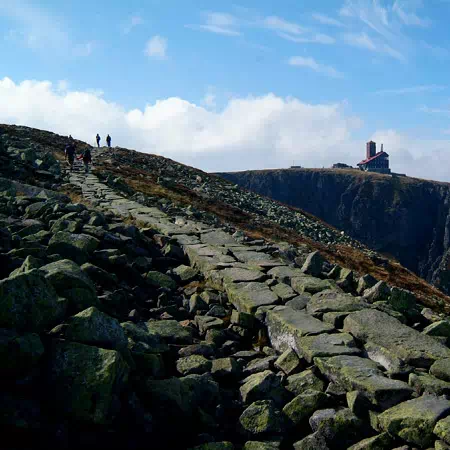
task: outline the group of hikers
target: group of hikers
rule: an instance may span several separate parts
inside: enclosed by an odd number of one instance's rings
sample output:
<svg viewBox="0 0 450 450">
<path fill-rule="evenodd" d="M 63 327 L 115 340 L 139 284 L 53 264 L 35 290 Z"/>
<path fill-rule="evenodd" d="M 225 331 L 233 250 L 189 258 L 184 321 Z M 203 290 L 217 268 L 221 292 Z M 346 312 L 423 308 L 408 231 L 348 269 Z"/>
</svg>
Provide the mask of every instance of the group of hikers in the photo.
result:
<svg viewBox="0 0 450 450">
<path fill-rule="evenodd" d="M 108 147 L 110 148 L 111 146 L 111 138 L 109 134 L 108 134 L 106 138 L 106 142 Z M 100 142 L 101 138 L 99 134 L 97 134 L 96 137 L 97 147 L 100 147 Z"/>
<path fill-rule="evenodd" d="M 69 141 L 65 148 L 65 155 L 70 167 L 70 171 L 73 171 L 73 166 L 75 159 L 80 160 L 82 159 L 84 165 L 85 173 L 89 173 L 89 165 L 92 161 L 91 151 L 89 147 L 84 148 L 80 155 L 76 157 L 76 149 L 75 142 L 72 136 L 69 134 Z M 111 145 L 111 138 L 109 133 L 106 138 L 107 145 L 110 149 Z M 96 138 L 97 146 L 100 147 L 100 137 L 97 133 Z"/>
</svg>

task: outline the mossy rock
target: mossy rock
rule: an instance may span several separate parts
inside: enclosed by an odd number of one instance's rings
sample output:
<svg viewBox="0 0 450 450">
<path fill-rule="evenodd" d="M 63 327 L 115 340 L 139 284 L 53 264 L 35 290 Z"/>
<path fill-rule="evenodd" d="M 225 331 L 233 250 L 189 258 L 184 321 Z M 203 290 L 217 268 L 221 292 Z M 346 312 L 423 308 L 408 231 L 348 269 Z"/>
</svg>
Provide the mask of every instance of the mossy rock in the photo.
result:
<svg viewBox="0 0 450 450">
<path fill-rule="evenodd" d="M 175 289 L 177 286 L 175 281 L 169 276 L 165 274 L 155 271 L 149 271 L 146 276 L 146 280 L 148 284 L 157 288 L 162 287 L 169 289 Z"/>
<path fill-rule="evenodd" d="M 9 328 L 14 328 L 20 331 L 40 332 L 53 325 L 60 319 L 63 312 L 54 288 L 41 272 L 35 269 L 31 271 L 13 276 L 0 281 L 0 327 Z"/>
<path fill-rule="evenodd" d="M 444 397 L 437 397 L 429 395 L 423 395 L 425 396 L 404 402 L 385 411 L 377 417 L 377 421 L 380 429 L 401 438 L 410 444 L 425 448 L 431 446 L 435 438 L 433 435 L 433 429 L 440 418 L 450 413 L 450 402 Z"/>
<path fill-rule="evenodd" d="M 175 320 L 164 320 L 162 321 L 151 321 L 146 324 L 148 332 L 151 334 L 159 336 L 169 344 L 191 344 L 193 340 L 193 330 L 188 327 L 184 327 Z"/>
<path fill-rule="evenodd" d="M 183 375 L 198 374 L 202 374 L 210 371 L 212 367 L 212 362 L 204 357 L 200 355 L 192 355 L 187 357 L 179 359 L 176 364 L 178 372 Z"/>
<path fill-rule="evenodd" d="M 94 307 L 91 307 L 70 318 L 65 334 L 65 338 L 72 341 L 109 349 L 123 350 L 127 348 L 128 341 L 122 328 L 117 320 L 105 314 Z"/>
<path fill-rule="evenodd" d="M 87 262 L 89 255 L 95 251 L 101 241 L 91 236 L 83 234 L 76 234 L 65 232 L 58 232 L 49 240 L 48 253 L 51 254 L 58 254 L 65 258 L 69 259 L 81 265 Z"/>
<path fill-rule="evenodd" d="M 110 423 L 114 418 L 115 412 L 113 406 L 115 396 L 119 394 L 128 377 L 129 368 L 120 354 L 114 350 L 108 350 L 68 341 L 56 340 L 52 343 L 50 359 L 50 373 L 49 394 L 55 408 L 76 420 L 97 424 L 103 424 Z"/>
<path fill-rule="evenodd" d="M 61 261 L 55 262 L 39 268 L 45 275 L 45 277 L 52 285 L 60 296 L 69 299 L 69 309 L 71 313 L 77 313 L 92 306 L 99 307 L 99 301 L 96 294 L 95 286 L 86 274 L 81 270 L 79 266 L 72 261 L 67 259 Z"/>
<path fill-rule="evenodd" d="M 296 397 L 283 408 L 283 412 L 289 420 L 293 426 L 298 425 L 313 414 L 316 410 L 320 409 L 326 405 L 328 398 L 328 396 L 321 391 L 307 390 Z"/>
<path fill-rule="evenodd" d="M 279 434 L 283 432 L 285 428 L 284 420 L 281 412 L 277 409 L 272 401 L 268 400 L 261 400 L 253 403 L 243 412 L 239 419 L 239 422 L 244 432 L 254 436 Z"/>
<path fill-rule="evenodd" d="M 290 392 L 296 396 L 306 391 L 311 389 L 317 391 L 324 391 L 325 387 L 324 382 L 315 375 L 312 370 L 306 370 L 300 373 L 292 375 L 287 378 L 287 382 L 286 389 Z"/>
</svg>

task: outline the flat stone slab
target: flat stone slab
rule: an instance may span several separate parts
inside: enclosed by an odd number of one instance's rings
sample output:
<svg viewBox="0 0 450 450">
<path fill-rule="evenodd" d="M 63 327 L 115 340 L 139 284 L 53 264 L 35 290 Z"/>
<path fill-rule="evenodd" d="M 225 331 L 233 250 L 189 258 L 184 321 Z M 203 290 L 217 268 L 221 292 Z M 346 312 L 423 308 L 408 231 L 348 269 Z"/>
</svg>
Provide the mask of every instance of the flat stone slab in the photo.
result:
<svg viewBox="0 0 450 450">
<path fill-rule="evenodd" d="M 399 437 L 410 444 L 419 446 L 421 448 L 427 448 L 431 446 L 435 439 L 433 432 L 436 423 L 450 413 L 450 401 L 443 397 L 438 397 L 425 395 L 419 398 L 404 402 L 385 411 L 377 417 L 378 427 L 382 430 Z"/>
<path fill-rule="evenodd" d="M 298 342 L 299 338 L 306 336 L 317 335 L 324 333 L 331 333 L 336 330 L 330 325 L 325 323 L 302 311 L 296 311 L 288 307 L 283 306 L 267 312 L 266 321 L 268 332 L 272 345 L 277 350 L 283 352 L 290 348 L 294 350 L 301 356 L 301 351 Z"/>
<path fill-rule="evenodd" d="M 255 313 L 259 307 L 273 305 L 279 303 L 279 299 L 277 295 L 271 291 L 269 287 L 264 283 L 254 282 L 248 283 L 229 283 L 225 284 L 225 290 L 231 303 L 234 305 L 239 312 Z"/>
<path fill-rule="evenodd" d="M 377 363 L 365 358 L 354 356 L 341 355 L 328 358 L 315 358 L 314 362 L 321 372 L 325 376 L 348 392 L 357 390 L 362 392 L 367 399 L 373 404 L 383 409 L 391 407 L 409 398 L 414 390 L 405 382 L 388 378 L 384 376 L 383 372 L 379 369 Z"/>
<path fill-rule="evenodd" d="M 313 295 L 306 308 L 307 312 L 311 314 L 322 314 L 330 312 L 352 312 L 361 310 L 369 307 L 370 305 L 361 297 L 354 297 L 349 294 L 340 293 L 335 291 L 323 291 Z"/>
<path fill-rule="evenodd" d="M 275 292 L 282 301 L 284 303 L 292 299 L 297 296 L 296 292 L 287 284 L 283 283 L 279 283 L 271 287 L 272 291 Z"/>
<path fill-rule="evenodd" d="M 276 266 L 283 263 L 276 260 L 269 255 L 261 252 L 251 251 L 243 251 L 239 252 L 233 251 L 233 254 L 239 261 L 255 265 L 269 267 Z"/>
<path fill-rule="evenodd" d="M 180 245 L 189 245 L 200 244 L 200 241 L 198 237 L 197 236 L 189 235 L 177 235 L 175 238 Z"/>
<path fill-rule="evenodd" d="M 303 277 L 296 277 L 291 279 L 291 285 L 294 290 L 295 291 L 300 294 L 306 292 L 313 294 L 326 290 L 332 289 L 337 291 L 341 291 L 336 285 L 334 281 L 328 280 L 324 280 L 306 275 L 301 276 Z"/>
<path fill-rule="evenodd" d="M 229 234 L 222 230 L 216 230 L 214 231 L 206 232 L 201 234 L 200 238 L 201 242 L 208 244 L 216 245 L 237 244 L 236 240 Z"/>
<path fill-rule="evenodd" d="M 395 354 L 407 364 L 417 367 L 423 367 L 427 368 L 437 360 L 450 357 L 450 349 L 439 342 L 432 337 L 423 334 L 401 323 L 401 322 L 387 314 L 377 310 L 363 310 L 350 314 L 344 321 L 344 331 L 350 332 L 354 337 L 364 342 L 370 341 L 392 351 Z"/>
<path fill-rule="evenodd" d="M 148 207 L 142 206 L 140 205 L 139 207 L 133 210 L 133 213 L 138 214 L 146 214 L 150 215 L 154 217 L 168 217 L 167 214 L 166 214 L 157 208 L 155 207 Z"/>
<path fill-rule="evenodd" d="M 274 278 L 283 283 L 291 284 L 291 278 L 300 277 L 304 277 L 303 273 L 300 269 L 287 266 L 283 265 L 284 266 L 274 267 L 268 271 L 268 275 Z"/>
<path fill-rule="evenodd" d="M 328 357 L 340 355 L 361 355 L 361 350 L 356 345 L 354 338 L 349 333 L 338 333 L 334 334 L 321 334 L 317 336 L 311 336 L 303 337 L 298 340 L 298 346 L 303 357 L 310 363 L 312 362 L 315 357 Z"/>
<path fill-rule="evenodd" d="M 240 282 L 254 282 L 263 281 L 266 277 L 266 275 L 260 271 L 256 270 L 250 270 L 239 268 L 227 268 L 221 271 L 225 283 L 231 282 L 235 283 Z"/>
</svg>

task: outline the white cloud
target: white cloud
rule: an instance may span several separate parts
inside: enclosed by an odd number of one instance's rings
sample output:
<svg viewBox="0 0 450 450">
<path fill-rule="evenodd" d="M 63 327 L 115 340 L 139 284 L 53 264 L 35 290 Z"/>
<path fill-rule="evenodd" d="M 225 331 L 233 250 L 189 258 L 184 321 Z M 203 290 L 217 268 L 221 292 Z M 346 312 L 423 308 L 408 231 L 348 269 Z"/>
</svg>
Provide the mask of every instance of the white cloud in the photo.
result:
<svg viewBox="0 0 450 450">
<path fill-rule="evenodd" d="M 143 24 L 144 22 L 143 18 L 142 17 L 138 15 L 133 15 L 135 16 L 130 17 L 126 23 L 123 27 L 122 31 L 124 34 L 128 34 L 136 27 Z"/>
<path fill-rule="evenodd" d="M 342 36 L 343 41 L 349 45 L 375 52 L 386 54 L 400 61 L 405 62 L 406 60 L 405 56 L 401 53 L 387 44 L 380 41 L 379 40 L 375 41 L 364 32 L 359 33 L 344 33 Z"/>
<path fill-rule="evenodd" d="M 374 92 L 374 94 L 379 95 L 399 95 L 419 93 L 428 92 L 434 92 L 443 90 L 447 88 L 447 86 L 439 85 L 431 84 L 433 85 L 424 85 L 393 89 L 385 89 Z"/>
<path fill-rule="evenodd" d="M 64 19 L 46 11 L 44 8 L 33 5 L 25 0 L 16 0 L 12 1 L 0 0 L 0 18 L 4 17 L 13 23 L 12 27 L 5 35 L 6 40 L 26 47 L 47 57 L 56 57 L 61 58 L 85 56 L 91 55 L 93 48 L 93 42 L 80 43 L 73 41 L 68 32 L 69 27 Z"/>
<path fill-rule="evenodd" d="M 279 33 L 279 36 L 287 40 L 297 43 L 310 43 L 329 44 L 333 44 L 337 41 L 334 38 L 324 34 L 318 33 L 312 35 L 307 37 L 299 37 L 295 36 L 285 33 Z"/>
<path fill-rule="evenodd" d="M 48 13 L 42 8 L 30 4 L 24 0 L 15 0 L 13 1 L 0 1 L 0 17 L 6 17 L 14 23 L 16 28 L 14 28 L 8 33 L 8 38 L 16 41 L 34 50 L 40 50 L 48 52 L 62 52 L 68 49 L 71 45 L 68 33 L 61 24 L 62 22 Z"/>
<path fill-rule="evenodd" d="M 417 138 L 400 133 L 391 129 L 389 130 L 379 130 L 372 135 L 371 139 L 379 143 L 384 143 L 384 150 L 390 155 L 390 165 L 392 170 L 399 173 L 405 173 L 410 176 L 421 178 L 443 181 L 450 181 L 450 177 L 448 171 L 448 167 L 450 163 L 450 141 L 447 139 L 436 139 L 430 140 Z"/>
<path fill-rule="evenodd" d="M 306 29 L 295 23 L 289 22 L 283 19 L 276 16 L 269 16 L 264 19 L 262 23 L 267 28 L 275 31 L 287 33 L 295 35 L 299 35 L 305 32 Z"/>
<path fill-rule="evenodd" d="M 348 18 L 349 21 L 361 24 L 364 29 L 359 33 L 352 33 L 349 35 L 355 37 L 361 36 L 361 41 L 351 39 L 346 42 L 352 45 L 363 47 L 364 42 L 367 49 L 373 51 L 386 54 L 404 63 L 407 59 L 406 55 L 413 47 L 410 39 L 403 33 L 402 28 L 403 23 L 397 19 L 397 14 L 393 14 L 393 5 L 384 6 L 377 0 L 347 0 L 340 12 L 340 16 Z M 369 38 L 366 31 L 370 31 L 376 35 L 378 39 Z M 367 36 L 365 43 L 362 38 Z M 370 39 L 371 43 L 367 40 Z"/>
<path fill-rule="evenodd" d="M 314 20 L 315 20 L 324 25 L 328 25 L 338 27 L 344 27 L 343 23 L 335 19 L 325 15 L 317 13 L 314 13 L 312 16 Z"/>
<path fill-rule="evenodd" d="M 208 109 L 215 109 L 217 105 L 217 99 L 216 90 L 213 86 L 209 86 L 203 99 L 201 103 Z"/>
<path fill-rule="evenodd" d="M 441 108 L 429 107 L 424 105 L 419 108 L 419 111 L 430 114 L 439 114 L 450 115 L 450 109 L 448 108 Z"/>
<path fill-rule="evenodd" d="M 250 168 L 283 167 L 290 165 L 293 158 L 308 166 L 321 166 L 331 164 L 335 158 L 344 158 L 348 149 L 347 143 L 351 138 L 351 131 L 360 125 L 359 120 L 347 115 L 345 103 L 311 105 L 294 98 L 281 98 L 271 94 L 258 97 L 235 98 L 230 100 L 219 110 L 210 110 L 179 98 L 167 98 L 140 109 L 127 110 L 92 93 L 73 91 L 60 92 L 49 82 L 25 81 L 17 84 L 5 77 L 0 83 L 0 123 L 15 123 L 49 130 L 65 135 L 71 134 L 76 137 L 92 143 L 97 132 L 102 136 L 111 133 L 114 144 L 151 153 L 157 153 L 206 170 L 234 170 Z M 330 158 L 330 151 L 336 146 L 342 148 Z"/>
<path fill-rule="evenodd" d="M 346 33 L 342 35 L 343 39 L 347 44 L 358 47 L 367 49 L 375 52 L 377 48 L 375 44 L 372 40 L 366 33 L 362 32 L 363 33 Z"/>
<path fill-rule="evenodd" d="M 186 25 L 186 27 L 193 29 L 229 36 L 238 36 L 242 34 L 238 30 L 238 20 L 233 15 L 225 13 L 217 12 L 210 12 L 205 14 L 205 23 L 201 25 Z"/>
<path fill-rule="evenodd" d="M 331 66 L 324 65 L 319 63 L 311 57 L 294 56 L 290 58 L 288 63 L 292 66 L 303 67 L 308 68 L 316 72 L 335 78 L 342 78 L 344 75 Z"/>
<path fill-rule="evenodd" d="M 160 59 L 166 59 L 167 57 L 166 52 L 167 54 L 168 43 L 167 39 L 158 35 L 156 35 L 147 41 L 145 49 L 145 54 L 150 57 Z"/>
<path fill-rule="evenodd" d="M 57 91 L 67 91 L 69 87 L 69 84 L 67 80 L 59 80 L 57 84 Z"/>
<path fill-rule="evenodd" d="M 392 8 L 392 11 L 397 14 L 400 19 L 405 25 L 412 26 L 427 27 L 431 25 L 431 20 L 428 18 L 422 18 L 417 15 L 414 11 L 406 11 L 411 6 L 409 1 L 402 1 L 396 0 Z"/>
<path fill-rule="evenodd" d="M 66 90 L 61 91 L 50 82 L 26 81 L 17 84 L 8 78 L 0 79 L 0 123 L 12 123 L 45 129 L 64 135 L 70 135 L 94 144 L 95 135 L 112 134 L 113 144 L 150 153 L 156 153 L 207 171 L 221 171 L 289 167 L 293 160 L 305 167 L 328 167 L 336 161 L 354 165 L 365 155 L 365 140 L 356 139 L 352 134 L 362 126 L 360 118 L 349 115 L 346 102 L 331 104 L 309 104 L 295 98 L 281 98 L 271 93 L 263 96 L 231 99 L 221 111 L 211 111 L 179 98 L 166 98 L 142 109 L 128 110 L 93 93 Z M 401 134 L 394 130 L 378 130 L 371 137 L 388 152 L 393 170 L 413 176 L 450 181 L 448 170 L 450 163 L 450 140 L 426 140 Z"/>
</svg>

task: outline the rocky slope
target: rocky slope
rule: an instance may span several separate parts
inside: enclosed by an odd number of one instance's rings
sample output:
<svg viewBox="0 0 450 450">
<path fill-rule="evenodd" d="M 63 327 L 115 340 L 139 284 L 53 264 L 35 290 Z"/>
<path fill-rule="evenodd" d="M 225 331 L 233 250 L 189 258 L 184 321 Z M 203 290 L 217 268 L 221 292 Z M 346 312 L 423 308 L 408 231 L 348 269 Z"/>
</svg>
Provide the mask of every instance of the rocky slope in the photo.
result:
<svg viewBox="0 0 450 450">
<path fill-rule="evenodd" d="M 448 293 L 450 289 L 450 279 L 448 270 L 450 225 L 450 184 L 408 178 L 366 174 L 354 170 L 324 169 L 303 169 L 298 170 L 248 171 L 221 175 L 245 188 L 293 206 L 301 208 L 320 218 L 374 249 L 397 259 L 402 264 Z"/>
<path fill-rule="evenodd" d="M 450 317 L 436 311 L 445 297 L 427 298 L 435 311 L 421 304 L 433 290 L 419 284 L 417 294 L 327 261 L 318 251 L 310 252 L 311 239 L 289 245 L 253 236 L 269 231 L 268 222 L 223 201 L 219 187 L 228 186 L 207 175 L 168 160 L 121 149 L 97 150 L 94 173 L 85 176 L 78 167 L 71 174 L 58 162 L 61 150 L 48 133 L 14 127 L 0 127 L 0 158 L 11 163 L 11 171 L 0 179 L 0 423 L 3 449 L 48 448 L 74 449 L 85 448 L 140 449 L 339 449 L 448 448 L 450 443 Z M 303 224 L 314 224 L 339 243 L 322 247 L 325 253 L 342 244 L 360 252 L 365 248 L 302 213 L 285 209 Z M 234 225 L 242 219 L 252 230 L 244 232 Z M 288 239 L 293 235 L 273 226 L 269 229 Z M 239 201 L 239 190 L 231 189 L 230 201 Z M 46 170 L 38 163 L 48 154 Z M 187 188 L 188 178 L 198 193 Z M 31 152 L 29 136 L 37 146 Z M 174 186 L 173 176 L 184 184 Z M 33 155 L 25 163 L 22 154 Z M 120 171 L 122 180 L 112 173 Z"/>
</svg>

